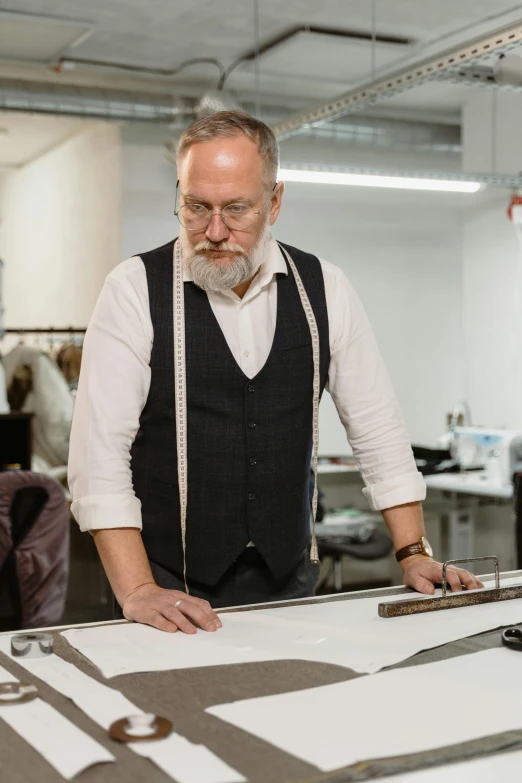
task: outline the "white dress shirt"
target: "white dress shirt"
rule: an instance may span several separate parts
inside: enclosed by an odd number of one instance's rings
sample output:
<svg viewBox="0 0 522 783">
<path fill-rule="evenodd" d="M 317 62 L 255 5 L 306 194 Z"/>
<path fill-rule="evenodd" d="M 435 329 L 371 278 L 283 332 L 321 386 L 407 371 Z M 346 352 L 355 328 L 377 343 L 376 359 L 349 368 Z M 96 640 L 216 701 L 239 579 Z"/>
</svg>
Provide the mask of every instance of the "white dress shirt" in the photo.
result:
<svg viewBox="0 0 522 783">
<path fill-rule="evenodd" d="M 98 301 L 86 335 L 70 445 L 69 480 L 74 502 L 72 511 L 82 530 L 142 526 L 140 501 L 135 497 L 130 466 L 130 450 L 139 427 L 139 419 L 149 392 L 151 372 L 149 365 L 153 337 L 145 267 L 140 257 L 134 257 L 121 264 L 108 276 Z M 373 509 L 380 510 L 426 498 L 425 483 L 415 464 L 407 432 L 389 379 L 364 310 L 351 285 L 337 266 L 321 260 L 329 322 L 330 362 L 327 387 L 334 401 L 365 484 L 364 493 Z M 235 359 L 247 377 L 254 377 L 264 365 L 270 352 L 275 332 L 277 299 L 277 273 L 291 274 L 276 242 L 271 239 L 265 261 L 242 300 L 232 291 L 208 294 L 210 304 Z M 184 281 L 192 279 L 185 269 Z"/>
</svg>

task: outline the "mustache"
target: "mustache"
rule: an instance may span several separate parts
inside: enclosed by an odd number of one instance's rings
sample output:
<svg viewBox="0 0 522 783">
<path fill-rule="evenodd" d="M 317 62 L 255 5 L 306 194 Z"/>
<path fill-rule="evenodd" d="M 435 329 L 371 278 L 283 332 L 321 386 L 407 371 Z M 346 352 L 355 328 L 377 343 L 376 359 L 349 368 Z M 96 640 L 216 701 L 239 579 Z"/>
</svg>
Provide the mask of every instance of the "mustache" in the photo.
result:
<svg viewBox="0 0 522 783">
<path fill-rule="evenodd" d="M 209 240 L 205 240 L 197 244 L 193 249 L 195 253 L 212 250 L 217 251 L 224 251 L 242 253 L 246 252 L 244 248 L 237 244 L 231 243 L 224 241 L 215 243 Z"/>
</svg>

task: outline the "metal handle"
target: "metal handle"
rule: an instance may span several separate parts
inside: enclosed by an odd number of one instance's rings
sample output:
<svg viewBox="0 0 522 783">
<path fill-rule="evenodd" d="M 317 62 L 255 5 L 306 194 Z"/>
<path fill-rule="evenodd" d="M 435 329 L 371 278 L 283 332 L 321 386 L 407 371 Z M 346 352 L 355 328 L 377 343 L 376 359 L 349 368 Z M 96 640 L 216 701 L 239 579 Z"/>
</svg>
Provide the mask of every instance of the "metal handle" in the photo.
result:
<svg viewBox="0 0 522 783">
<path fill-rule="evenodd" d="M 486 557 L 479 557 L 463 559 L 449 560 L 443 563 L 442 570 L 442 597 L 446 599 L 447 591 L 447 577 L 446 579 L 447 567 L 450 565 L 477 562 L 488 561 L 492 560 L 495 564 L 495 588 L 499 590 L 500 584 L 500 578 L 498 556 L 488 556 Z"/>
</svg>

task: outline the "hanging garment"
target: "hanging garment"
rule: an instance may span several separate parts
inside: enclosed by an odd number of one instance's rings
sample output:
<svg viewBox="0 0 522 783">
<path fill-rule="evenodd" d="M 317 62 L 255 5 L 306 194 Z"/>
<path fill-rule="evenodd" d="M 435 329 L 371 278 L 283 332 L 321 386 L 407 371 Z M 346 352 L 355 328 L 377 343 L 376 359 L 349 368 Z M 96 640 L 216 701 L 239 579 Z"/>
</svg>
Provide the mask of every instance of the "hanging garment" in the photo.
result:
<svg viewBox="0 0 522 783">
<path fill-rule="evenodd" d="M 3 364 L 0 358 L 0 414 L 5 414 L 10 412 L 10 407 L 7 398 L 7 389 L 5 372 Z"/>
<path fill-rule="evenodd" d="M 4 262 L 0 257 L 0 337 L 4 336 L 3 315 L 4 317 L 3 296 L 3 272 Z"/>
<path fill-rule="evenodd" d="M 15 401 L 22 412 L 34 413 L 33 432 L 33 452 L 53 467 L 67 464 L 70 432 L 73 412 L 73 397 L 65 379 L 57 366 L 48 355 L 37 349 L 26 345 L 18 345 L 3 358 L 6 375 L 7 386 L 12 408 Z"/>
<path fill-rule="evenodd" d="M 71 342 L 67 342 L 60 348 L 56 357 L 56 362 L 67 382 L 71 390 L 77 389 L 80 372 L 82 355 L 82 347 Z"/>
</svg>

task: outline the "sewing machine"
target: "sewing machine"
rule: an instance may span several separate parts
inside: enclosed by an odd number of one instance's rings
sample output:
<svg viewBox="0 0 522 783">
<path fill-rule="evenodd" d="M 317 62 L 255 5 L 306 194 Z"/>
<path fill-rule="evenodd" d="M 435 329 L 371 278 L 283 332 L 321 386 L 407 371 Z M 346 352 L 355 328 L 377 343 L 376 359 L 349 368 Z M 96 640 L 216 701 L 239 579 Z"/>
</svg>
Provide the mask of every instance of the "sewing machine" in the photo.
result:
<svg viewBox="0 0 522 783">
<path fill-rule="evenodd" d="M 479 470 L 486 470 L 487 480 L 492 483 L 506 485 L 512 483 L 514 473 L 522 468 L 522 433 L 517 431 L 476 427 L 455 427 L 452 449 L 453 456 L 458 462 L 462 471 Z"/>
<path fill-rule="evenodd" d="M 517 472 L 522 472 L 522 432 L 513 430 L 466 426 L 457 426 L 452 429 L 451 455 L 460 467 L 460 472 L 426 476 L 426 484 L 430 490 L 444 494 L 444 501 L 439 494 L 435 498 L 441 509 L 440 513 L 447 520 L 446 551 L 447 558 L 460 559 L 475 557 L 475 517 L 480 497 L 482 507 L 485 503 L 496 505 L 494 526 L 512 524 L 512 513 L 507 514 L 504 508 L 511 508 L 513 495 L 513 475 Z M 499 548 L 503 558 L 511 557 L 514 551 L 511 543 L 507 548 L 504 544 Z M 449 500 L 449 506 L 443 507 Z"/>
</svg>

